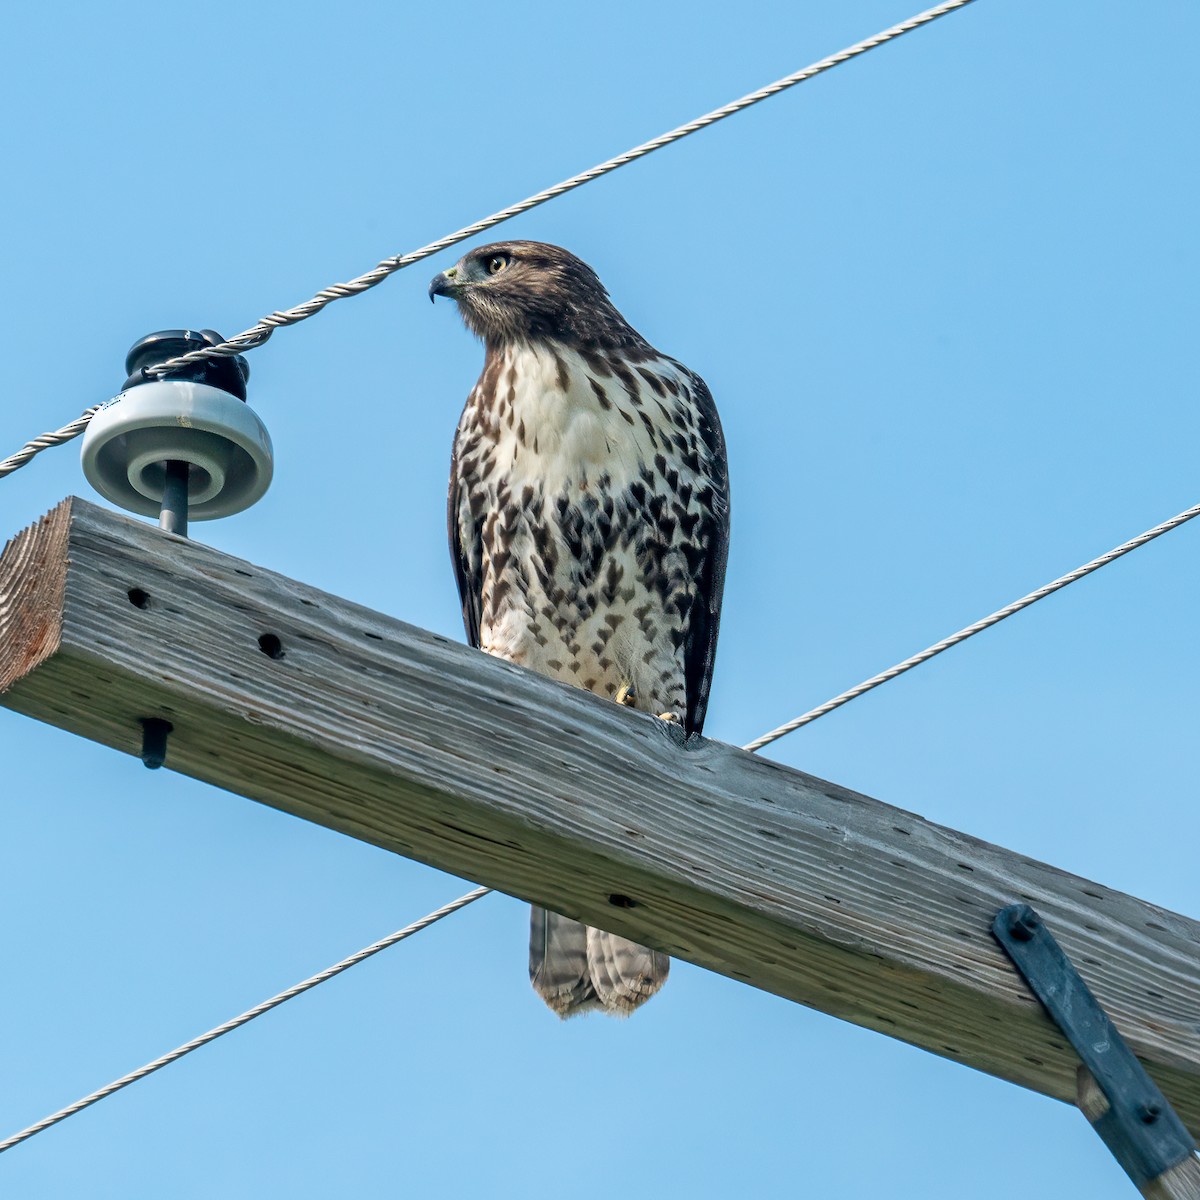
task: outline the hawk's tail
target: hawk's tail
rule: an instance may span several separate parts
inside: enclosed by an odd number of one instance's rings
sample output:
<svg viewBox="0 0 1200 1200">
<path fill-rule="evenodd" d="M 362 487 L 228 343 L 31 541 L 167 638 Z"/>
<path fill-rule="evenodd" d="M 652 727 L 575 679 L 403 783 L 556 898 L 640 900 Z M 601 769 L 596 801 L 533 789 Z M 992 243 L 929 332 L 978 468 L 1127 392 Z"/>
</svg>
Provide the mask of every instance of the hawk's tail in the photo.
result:
<svg viewBox="0 0 1200 1200">
<path fill-rule="evenodd" d="M 595 1009 L 622 1016 L 627 1016 L 660 989 L 669 972 L 670 957 L 629 940 L 535 906 L 531 912 L 530 976 L 534 989 L 557 1014 L 564 1018 Z"/>
</svg>

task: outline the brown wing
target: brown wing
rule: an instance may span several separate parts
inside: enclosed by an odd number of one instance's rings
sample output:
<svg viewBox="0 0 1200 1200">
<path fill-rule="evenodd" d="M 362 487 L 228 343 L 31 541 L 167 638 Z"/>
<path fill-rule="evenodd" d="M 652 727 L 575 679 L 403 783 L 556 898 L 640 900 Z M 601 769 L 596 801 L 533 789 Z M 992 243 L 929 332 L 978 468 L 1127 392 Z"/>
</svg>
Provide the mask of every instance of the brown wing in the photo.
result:
<svg viewBox="0 0 1200 1200">
<path fill-rule="evenodd" d="M 474 547 L 464 546 L 460 520 L 460 502 L 465 483 L 458 452 L 458 440 L 456 436 L 451 458 L 447 519 L 450 552 L 461 603 L 465 632 L 470 645 L 478 649 L 481 642 L 481 603 L 482 581 L 478 574 L 479 552 L 471 553 Z"/>
<path fill-rule="evenodd" d="M 702 469 L 711 481 L 711 496 L 705 496 L 705 512 L 695 530 L 696 566 L 696 596 L 690 611 L 684 649 L 687 706 L 685 728 L 689 734 L 702 732 L 707 708 L 714 664 L 730 535 L 730 501 L 727 458 L 722 430 L 714 401 L 705 381 L 689 370 L 688 377 L 697 414 L 698 431 L 705 453 L 701 460 Z"/>
</svg>

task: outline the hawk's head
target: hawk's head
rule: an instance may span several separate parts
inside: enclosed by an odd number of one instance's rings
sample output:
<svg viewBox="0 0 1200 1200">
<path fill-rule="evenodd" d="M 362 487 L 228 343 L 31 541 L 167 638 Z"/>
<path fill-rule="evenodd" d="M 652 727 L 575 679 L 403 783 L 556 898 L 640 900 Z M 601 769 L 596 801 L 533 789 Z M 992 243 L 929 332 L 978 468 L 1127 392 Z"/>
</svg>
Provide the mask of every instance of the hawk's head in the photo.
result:
<svg viewBox="0 0 1200 1200">
<path fill-rule="evenodd" d="M 551 339 L 570 345 L 618 346 L 639 338 L 616 310 L 596 273 L 579 258 L 558 246 L 530 241 L 513 241 L 488 245 L 469 252 L 453 267 L 435 276 L 429 287 L 430 299 L 442 294 L 455 300 L 466 326 L 489 343 Z"/>
</svg>

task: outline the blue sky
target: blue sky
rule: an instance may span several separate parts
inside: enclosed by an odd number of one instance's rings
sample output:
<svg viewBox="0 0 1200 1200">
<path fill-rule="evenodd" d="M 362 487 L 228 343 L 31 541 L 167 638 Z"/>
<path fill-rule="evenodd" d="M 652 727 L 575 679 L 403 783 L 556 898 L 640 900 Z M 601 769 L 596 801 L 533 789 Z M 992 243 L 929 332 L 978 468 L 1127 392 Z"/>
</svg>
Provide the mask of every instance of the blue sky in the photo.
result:
<svg viewBox="0 0 1200 1200">
<path fill-rule="evenodd" d="M 739 744 L 1198 500 L 1195 364 L 1200 10 L 1188 3 L 981 0 L 964 11 L 503 227 L 501 234 L 561 242 L 595 265 L 627 317 L 656 344 L 704 374 L 718 400 L 730 446 L 735 532 L 708 733 Z M 7 13 L 0 88 L 2 321 L 6 374 L 0 456 L 118 390 L 127 346 L 155 328 L 210 325 L 226 333 L 500 207 L 912 14 L 896 0 L 779 4 L 233 5 L 26 5 Z M 534 1190 L 597 1198 L 629 1186 L 666 1196 L 1129 1196 L 1130 1185 L 1074 1110 L 682 963 L 661 996 L 629 1022 L 555 1022 L 527 989 L 524 906 L 496 896 L 0 1158 L 0 1189 L 12 1197 L 519 1196 Z M 19 1128 L 467 890 L 459 881 L 0 710 L 0 1136 Z M 1195 866 L 1200 528 L 1186 527 L 770 749 L 799 768 L 1187 914 L 1200 912 Z M 277 480 L 257 508 L 193 532 L 207 543 L 438 632 L 461 636 L 442 518 L 450 436 L 481 355 L 448 306 L 430 307 L 424 286 L 455 250 L 287 332 L 253 354 L 250 398 L 276 440 Z M 69 493 L 89 494 L 72 445 L 0 483 L 0 536 L 16 531 Z"/>
</svg>

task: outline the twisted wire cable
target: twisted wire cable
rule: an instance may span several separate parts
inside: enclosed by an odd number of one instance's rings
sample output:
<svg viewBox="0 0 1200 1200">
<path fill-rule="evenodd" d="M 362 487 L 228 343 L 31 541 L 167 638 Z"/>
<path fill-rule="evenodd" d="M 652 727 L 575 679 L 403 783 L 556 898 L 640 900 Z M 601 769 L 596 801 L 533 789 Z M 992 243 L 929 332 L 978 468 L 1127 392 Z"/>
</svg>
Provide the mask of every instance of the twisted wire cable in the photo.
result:
<svg viewBox="0 0 1200 1200">
<path fill-rule="evenodd" d="M 331 285 L 300 305 L 266 315 L 252 327 L 218 345 L 199 349 L 165 362 L 153 370 L 157 374 L 217 356 L 230 356 L 263 344 L 277 328 L 307 320 L 332 302 L 363 293 L 398 271 L 607 174 L 826 71 L 972 2 L 972 0 L 949 0 L 736 100 L 463 228 L 417 250 L 385 259 L 370 271 L 346 283 Z"/>
<path fill-rule="evenodd" d="M 10 474 L 26 464 L 39 453 L 48 448 L 66 443 L 83 433 L 93 416 L 103 405 L 94 405 L 86 410 L 74 420 L 56 431 L 46 433 L 30 441 L 19 451 L 0 462 L 0 478 Z"/>
<path fill-rule="evenodd" d="M 212 358 L 232 356 L 263 345 L 277 328 L 297 324 L 319 313 L 330 303 L 366 292 L 401 270 L 592 181 L 927 24 L 974 1 L 970 0 L 948 0 L 923 12 L 655 138 L 414 251 L 385 258 L 371 270 L 347 282 L 329 286 L 301 305 L 267 314 L 253 326 L 218 345 L 193 351 L 149 368 L 149 373 L 157 375 Z M 37 453 L 81 433 L 94 411 L 94 407 L 56 434 L 48 434 L 29 443 L 22 451 L 0 462 L 0 479 L 26 464 Z"/>
<path fill-rule="evenodd" d="M 1200 515 L 1200 503 L 1149 530 L 934 644 L 929 647 L 754 740 L 742 748 L 749 751 L 755 751 L 810 723 L 1002 621 L 1027 607 Z"/>
<path fill-rule="evenodd" d="M 56 1112 L 0 1142 L 0 1153 L 11 1148 L 201 1047 L 389 947 L 417 933 L 488 894 L 492 889 L 480 887 L 445 905 L 415 922 L 259 1004 L 251 1009 Z"/>
</svg>

